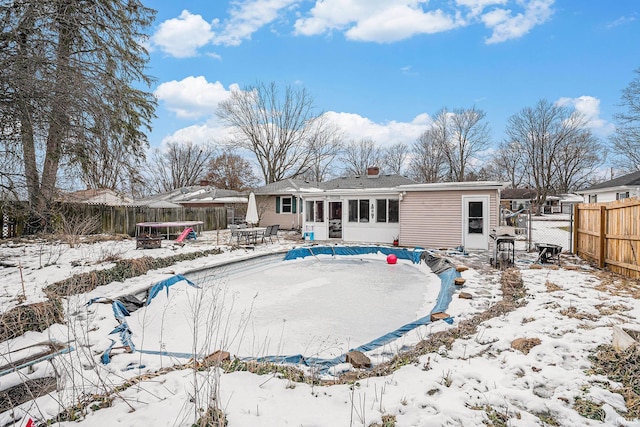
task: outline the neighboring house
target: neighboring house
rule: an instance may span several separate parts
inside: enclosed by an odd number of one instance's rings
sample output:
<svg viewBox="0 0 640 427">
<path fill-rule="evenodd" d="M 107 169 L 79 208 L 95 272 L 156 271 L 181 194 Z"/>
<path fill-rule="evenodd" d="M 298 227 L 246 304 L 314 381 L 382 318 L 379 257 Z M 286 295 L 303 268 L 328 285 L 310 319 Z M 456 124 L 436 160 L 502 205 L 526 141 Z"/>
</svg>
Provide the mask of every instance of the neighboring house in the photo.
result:
<svg viewBox="0 0 640 427">
<path fill-rule="evenodd" d="M 523 188 L 504 188 L 501 193 L 500 203 L 503 208 L 516 212 L 522 208 L 526 208 L 537 198 L 537 192 L 535 189 Z"/>
<path fill-rule="evenodd" d="M 574 204 L 578 204 L 583 202 L 583 197 L 578 194 L 561 194 L 559 204 L 560 202 L 560 208 L 562 213 L 567 214 L 572 213 Z"/>
<path fill-rule="evenodd" d="M 527 208 L 535 203 L 537 196 L 537 192 L 535 189 L 523 188 L 505 188 L 501 193 L 500 206 L 514 212 L 521 210 L 523 208 Z M 542 211 L 546 214 L 561 213 L 562 211 L 561 196 L 552 195 L 548 195 L 543 206 Z"/>
<path fill-rule="evenodd" d="M 111 206 L 120 206 L 129 204 L 134 200 L 129 197 L 110 189 L 102 188 L 98 189 L 92 189 L 82 190 L 64 194 L 62 198 L 64 201 L 72 203 L 101 204 Z"/>
<path fill-rule="evenodd" d="M 226 207 L 227 211 L 228 221 L 241 218 L 246 211 L 248 200 L 247 196 L 243 193 L 233 190 L 218 189 L 214 187 L 209 186 L 207 181 L 203 181 L 198 185 L 184 187 L 167 192 L 136 200 L 130 204 L 142 206 L 171 208 L 169 207 L 187 207 L 191 208 L 218 207 Z"/>
<path fill-rule="evenodd" d="M 604 182 L 597 184 L 577 192 L 582 196 L 585 203 L 608 202 L 619 200 L 631 197 L 636 197 L 640 196 L 640 172 L 635 172 Z"/>
</svg>

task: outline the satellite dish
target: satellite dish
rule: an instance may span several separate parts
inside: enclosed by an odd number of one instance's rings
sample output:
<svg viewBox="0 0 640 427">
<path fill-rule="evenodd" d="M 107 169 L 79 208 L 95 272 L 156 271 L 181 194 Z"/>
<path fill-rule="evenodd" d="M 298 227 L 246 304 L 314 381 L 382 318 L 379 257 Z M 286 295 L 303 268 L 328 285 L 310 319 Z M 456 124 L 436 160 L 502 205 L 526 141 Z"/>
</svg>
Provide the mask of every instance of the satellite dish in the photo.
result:
<svg viewBox="0 0 640 427">
<path fill-rule="evenodd" d="M 183 188 L 180 189 L 180 192 L 183 194 L 187 194 L 189 192 L 188 189 L 183 187 Z"/>
</svg>

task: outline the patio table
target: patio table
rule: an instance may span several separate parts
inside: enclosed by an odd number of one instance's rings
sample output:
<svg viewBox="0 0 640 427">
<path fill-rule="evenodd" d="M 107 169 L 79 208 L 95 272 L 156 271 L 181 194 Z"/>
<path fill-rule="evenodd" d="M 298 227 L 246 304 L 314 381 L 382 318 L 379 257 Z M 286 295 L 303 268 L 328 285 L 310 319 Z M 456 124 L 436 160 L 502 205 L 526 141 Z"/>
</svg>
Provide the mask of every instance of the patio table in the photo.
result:
<svg viewBox="0 0 640 427">
<path fill-rule="evenodd" d="M 239 235 L 238 240 L 244 239 L 248 245 L 250 243 L 257 244 L 258 236 L 263 234 L 267 227 L 253 227 L 251 228 L 240 228 L 236 230 Z"/>
</svg>

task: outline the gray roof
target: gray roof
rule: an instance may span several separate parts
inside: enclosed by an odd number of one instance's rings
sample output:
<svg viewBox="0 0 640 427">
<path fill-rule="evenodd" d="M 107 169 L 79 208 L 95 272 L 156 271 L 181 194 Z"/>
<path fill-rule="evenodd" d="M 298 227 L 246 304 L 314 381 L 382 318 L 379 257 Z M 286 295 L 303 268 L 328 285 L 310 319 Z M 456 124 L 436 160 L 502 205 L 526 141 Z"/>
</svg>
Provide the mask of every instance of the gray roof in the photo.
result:
<svg viewBox="0 0 640 427">
<path fill-rule="evenodd" d="M 210 201 L 221 198 L 243 196 L 244 194 L 234 190 L 218 189 L 214 187 L 206 186 L 189 186 L 163 193 L 161 193 L 142 199 L 136 202 L 168 201 L 175 203 L 187 202 Z"/>
<path fill-rule="evenodd" d="M 256 188 L 254 191 L 255 194 L 266 195 L 273 194 L 294 193 L 306 188 L 312 188 L 316 189 L 320 187 L 317 182 L 312 182 L 302 179 L 288 178 L 283 180 L 268 184 L 264 186 Z"/>
<path fill-rule="evenodd" d="M 321 183 L 320 188 L 324 190 L 347 189 L 364 189 L 387 188 L 391 188 L 403 185 L 416 184 L 416 182 L 408 178 L 395 174 L 389 174 L 387 175 L 381 174 L 376 176 L 358 175 L 360 176 L 348 176 L 340 177 Z"/>
<path fill-rule="evenodd" d="M 640 170 L 626 175 L 621 176 L 617 178 L 594 185 L 580 191 L 587 192 L 593 190 L 603 189 L 610 188 L 628 186 L 640 186 Z"/>
</svg>

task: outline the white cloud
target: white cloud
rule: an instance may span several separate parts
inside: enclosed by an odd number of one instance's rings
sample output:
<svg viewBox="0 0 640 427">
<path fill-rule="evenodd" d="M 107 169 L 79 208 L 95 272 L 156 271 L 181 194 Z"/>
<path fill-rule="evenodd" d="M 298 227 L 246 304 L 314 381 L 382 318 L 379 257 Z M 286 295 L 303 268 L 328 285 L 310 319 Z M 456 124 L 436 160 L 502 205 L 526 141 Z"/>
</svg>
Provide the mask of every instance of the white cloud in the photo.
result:
<svg viewBox="0 0 640 427">
<path fill-rule="evenodd" d="M 562 106 L 572 106 L 578 112 L 582 114 L 587 121 L 587 126 L 596 134 L 600 136 L 605 137 L 614 132 L 615 126 L 600 117 L 600 101 L 598 98 L 590 96 L 581 96 L 576 98 L 563 97 L 556 101 L 556 104 Z"/>
<path fill-rule="evenodd" d="M 201 76 L 196 77 L 190 76 L 180 81 L 174 80 L 160 84 L 154 93 L 157 98 L 165 103 L 165 107 L 176 114 L 180 118 L 196 119 L 205 116 L 210 116 L 214 114 L 218 103 L 226 99 L 230 94 L 231 90 L 239 89 L 238 85 L 234 84 L 230 85 L 229 90 L 225 89 L 222 83 L 218 81 L 211 83 L 207 81 L 205 77 Z"/>
<path fill-rule="evenodd" d="M 393 42 L 409 38 L 417 34 L 431 34 L 449 30 L 458 26 L 454 17 L 445 14 L 442 10 L 438 10 L 425 12 L 419 8 L 410 7 L 405 4 L 391 7 L 376 14 L 361 19 L 355 25 L 344 33 L 348 39 L 360 41 Z"/>
<path fill-rule="evenodd" d="M 310 12 L 310 16 L 298 19 L 295 24 L 296 33 L 302 35 L 316 35 L 335 30 L 344 30 L 346 37 L 353 40 L 381 42 L 392 42 L 408 38 L 417 34 L 427 34 L 445 31 L 454 28 L 460 24 L 455 14 L 448 14 L 439 9 L 425 11 L 422 6 L 428 2 L 421 0 L 345 0 L 325 0 L 317 3 Z"/>
<path fill-rule="evenodd" d="M 295 34 L 309 36 L 342 31 L 348 39 L 361 41 L 386 42 L 393 42 L 421 34 L 429 34 L 443 32 L 481 22 L 492 31 L 492 35 L 487 39 L 487 43 L 496 43 L 523 36 L 535 26 L 545 22 L 552 14 L 551 7 L 555 0 L 457 0 L 453 2 L 443 2 L 441 8 L 431 7 L 429 0 L 317 0 L 314 6 L 306 15 L 299 18 L 295 24 Z M 521 9 L 523 12 L 515 12 L 511 9 Z"/>
<path fill-rule="evenodd" d="M 221 125 L 213 120 L 202 124 L 194 125 L 179 129 L 172 134 L 163 138 L 162 145 L 166 145 L 168 143 L 177 143 L 192 142 L 199 145 L 210 143 L 222 143 L 231 137 L 231 132 L 230 128 Z"/>
<path fill-rule="evenodd" d="M 456 4 L 459 6 L 463 6 L 467 8 L 471 11 L 471 16 L 477 16 L 483 12 L 487 7 L 497 5 L 505 5 L 510 0 L 456 0 Z"/>
<path fill-rule="evenodd" d="M 411 122 L 403 122 L 391 121 L 383 123 L 377 123 L 365 117 L 352 113 L 326 112 L 328 119 L 340 127 L 346 134 L 348 139 L 359 140 L 365 138 L 371 138 L 382 147 L 387 147 L 400 142 L 410 145 L 430 126 L 431 122 L 430 116 L 425 113 L 420 114 L 414 118 Z"/>
<path fill-rule="evenodd" d="M 300 0 L 246 0 L 242 2 L 235 2 L 236 6 L 230 13 L 230 17 L 225 23 L 224 28 L 214 39 L 214 44 L 219 44 L 235 46 L 239 45 L 243 40 L 251 38 L 251 35 L 263 26 L 272 22 L 278 18 L 280 11 L 298 2 Z"/>
<path fill-rule="evenodd" d="M 529 32 L 532 28 L 545 22 L 550 18 L 553 13 L 552 7 L 555 0 L 531 0 L 525 4 L 525 9 L 523 13 L 518 13 L 514 15 L 511 10 L 498 8 L 481 16 L 481 18 L 486 27 L 492 29 L 492 35 L 486 41 L 487 44 L 498 43 L 521 37 Z"/>
<path fill-rule="evenodd" d="M 213 39 L 214 35 L 211 24 L 206 21 L 199 15 L 195 15 L 184 9 L 179 17 L 170 19 L 165 21 L 160 24 L 158 29 L 152 37 L 153 43 L 158 46 L 165 52 L 175 57 L 181 58 L 195 56 L 197 53 L 197 49 L 208 44 Z"/>
<path fill-rule="evenodd" d="M 622 16 L 619 18 L 613 21 L 606 24 L 606 28 L 613 28 L 619 26 L 628 24 L 635 21 L 636 19 L 636 14 L 631 15 L 633 16 Z"/>
</svg>

